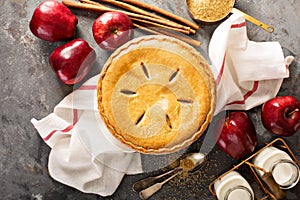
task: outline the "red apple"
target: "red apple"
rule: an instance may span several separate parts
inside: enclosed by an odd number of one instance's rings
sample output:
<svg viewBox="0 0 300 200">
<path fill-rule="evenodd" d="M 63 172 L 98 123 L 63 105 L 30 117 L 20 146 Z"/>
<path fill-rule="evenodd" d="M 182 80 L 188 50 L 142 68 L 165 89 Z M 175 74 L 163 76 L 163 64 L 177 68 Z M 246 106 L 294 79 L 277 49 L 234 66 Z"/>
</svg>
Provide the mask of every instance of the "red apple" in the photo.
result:
<svg viewBox="0 0 300 200">
<path fill-rule="evenodd" d="M 262 122 L 265 128 L 275 134 L 283 136 L 290 136 L 294 134 L 299 130 L 300 126 L 300 103 L 295 97 L 291 96 L 278 96 L 280 97 L 276 97 L 269 100 L 263 104 L 261 114 Z"/>
<path fill-rule="evenodd" d="M 134 31 L 133 30 L 133 24 L 130 18 L 126 15 L 120 12 L 106 12 L 98 17 L 94 22 L 92 28 L 93 36 L 97 44 L 103 49 L 111 51 L 133 38 Z"/>
<path fill-rule="evenodd" d="M 233 158 L 238 160 L 249 154 L 253 152 L 257 144 L 257 138 L 255 129 L 254 125 L 250 119 L 245 112 L 236 111 L 234 112 L 227 112 L 225 119 L 220 119 L 217 123 L 217 128 L 215 134 L 217 140 L 217 144 L 222 150 Z"/>
<path fill-rule="evenodd" d="M 65 44 L 60 46 L 54 50 L 51 54 L 49 58 L 49 62 L 53 70 L 61 81 L 66 84 L 74 84 L 79 82 L 85 77 L 92 67 L 95 61 L 96 55 L 95 51 L 89 45 L 85 40 L 81 39 L 75 39 Z"/>
<path fill-rule="evenodd" d="M 37 37 L 43 40 L 54 42 L 68 40 L 73 38 L 75 34 L 76 30 L 76 26 L 78 22 L 78 20 L 74 14 L 64 5 L 60 2 L 53 0 L 46 0 L 39 5 L 35 10 L 29 24 L 30 29 L 33 34 Z"/>
</svg>

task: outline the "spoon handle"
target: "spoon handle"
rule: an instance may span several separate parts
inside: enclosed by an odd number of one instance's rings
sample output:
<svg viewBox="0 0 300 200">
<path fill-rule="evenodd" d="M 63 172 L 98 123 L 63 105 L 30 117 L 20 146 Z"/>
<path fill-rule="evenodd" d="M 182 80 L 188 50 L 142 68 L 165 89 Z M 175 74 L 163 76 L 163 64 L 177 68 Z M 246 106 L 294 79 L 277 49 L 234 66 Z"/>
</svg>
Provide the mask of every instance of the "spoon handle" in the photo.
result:
<svg viewBox="0 0 300 200">
<path fill-rule="evenodd" d="M 245 19 L 250 22 L 254 24 L 259 27 L 260 27 L 266 31 L 266 32 L 270 33 L 274 32 L 274 27 L 264 23 L 245 13 L 238 9 L 234 8 L 233 8 L 231 12 L 232 13 L 236 13 L 238 12 L 244 14 Z"/>
<path fill-rule="evenodd" d="M 152 177 L 148 177 L 137 182 L 133 184 L 133 188 L 132 186 L 133 191 L 138 192 L 147 188 L 155 183 L 155 181 L 163 177 L 172 173 L 173 172 L 178 170 L 178 168 L 174 168 L 174 169 L 168 171 L 164 173 L 157 176 Z"/>
<path fill-rule="evenodd" d="M 182 170 L 177 171 L 175 174 L 174 174 L 168 178 L 161 182 L 155 184 L 139 192 L 139 195 L 142 200 L 145 200 L 152 196 L 153 194 L 160 190 L 163 185 L 176 176 L 182 172 Z"/>
</svg>

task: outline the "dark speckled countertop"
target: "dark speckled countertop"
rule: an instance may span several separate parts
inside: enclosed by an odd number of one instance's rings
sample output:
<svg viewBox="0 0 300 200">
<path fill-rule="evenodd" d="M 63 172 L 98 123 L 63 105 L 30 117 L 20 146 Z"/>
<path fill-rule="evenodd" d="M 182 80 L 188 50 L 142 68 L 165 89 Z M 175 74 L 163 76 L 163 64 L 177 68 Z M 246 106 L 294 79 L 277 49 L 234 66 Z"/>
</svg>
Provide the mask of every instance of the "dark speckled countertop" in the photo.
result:
<svg viewBox="0 0 300 200">
<path fill-rule="evenodd" d="M 71 92 L 73 88 L 62 84 L 57 80 L 48 63 L 48 58 L 53 49 L 57 47 L 62 43 L 51 43 L 39 40 L 31 34 L 28 25 L 34 9 L 42 1 L 34 0 L 0 0 L 0 7 L 0 57 L 0 83 L 1 87 L 0 104 L 1 117 L 0 124 L 0 199 L 80 199 L 103 199 L 105 198 L 95 195 L 82 193 L 72 188 L 55 181 L 49 175 L 47 169 L 48 156 L 50 149 L 42 140 L 30 122 L 31 117 L 39 119 L 44 117 L 51 113 L 55 105 L 65 96 Z M 275 32 L 271 34 L 267 33 L 258 27 L 248 23 L 248 37 L 254 41 L 279 41 L 283 47 L 285 55 L 292 55 L 296 58 L 290 67 L 290 78 L 285 79 L 278 95 L 292 95 L 300 100 L 300 93 L 299 89 L 300 81 L 300 0 L 266 0 L 262 1 L 254 0 L 236 0 L 236 7 L 257 18 L 275 27 Z M 154 195 L 151 199 L 200 199 L 204 200 L 213 199 L 207 187 L 214 178 L 232 167 L 236 162 L 215 147 L 210 154 L 211 160 L 201 169 L 191 174 L 186 178 L 177 178 L 165 185 L 161 191 Z M 79 20 L 77 36 L 86 39 L 91 45 L 97 49 L 99 57 L 94 67 L 88 75 L 87 79 L 97 74 L 109 54 L 101 51 L 96 45 L 91 35 L 91 24 L 97 15 L 76 10 L 72 10 Z M 153 171 L 148 173 L 126 176 L 114 195 L 105 199 L 138 199 L 138 195 L 131 190 L 132 183 L 142 178 L 159 172 Z M 186 8 L 185 1 L 179 0 L 168 1 L 158 0 L 146 0 L 150 3 L 190 19 Z M 254 122 L 258 133 L 259 147 L 275 138 L 275 136 L 267 132 L 263 127 L 260 120 L 260 107 L 247 111 Z M 211 34 L 217 25 L 207 25 L 201 27 L 194 38 L 202 40 L 202 48 L 206 50 Z M 298 159 L 300 158 L 300 133 L 286 139 Z M 290 191 L 287 198 L 296 200 L 300 199 L 300 189 L 299 184 Z"/>
</svg>

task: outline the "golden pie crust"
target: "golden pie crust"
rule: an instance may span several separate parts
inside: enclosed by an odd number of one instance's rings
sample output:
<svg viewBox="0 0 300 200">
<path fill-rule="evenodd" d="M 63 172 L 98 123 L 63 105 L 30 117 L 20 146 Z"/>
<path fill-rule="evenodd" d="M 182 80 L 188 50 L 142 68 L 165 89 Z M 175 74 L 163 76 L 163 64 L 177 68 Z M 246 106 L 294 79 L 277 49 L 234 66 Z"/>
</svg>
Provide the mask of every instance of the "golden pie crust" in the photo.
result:
<svg viewBox="0 0 300 200">
<path fill-rule="evenodd" d="M 209 66 L 203 57 L 191 46 L 179 40 L 166 36 L 156 36 L 145 36 L 134 39 L 117 49 L 109 58 L 105 64 L 102 71 L 98 82 L 97 93 L 98 105 L 99 113 L 110 131 L 118 140 L 139 152 L 151 154 L 162 154 L 174 152 L 188 146 L 200 137 L 206 129 L 211 121 L 213 116 L 215 105 L 215 83 L 214 78 Z"/>
</svg>

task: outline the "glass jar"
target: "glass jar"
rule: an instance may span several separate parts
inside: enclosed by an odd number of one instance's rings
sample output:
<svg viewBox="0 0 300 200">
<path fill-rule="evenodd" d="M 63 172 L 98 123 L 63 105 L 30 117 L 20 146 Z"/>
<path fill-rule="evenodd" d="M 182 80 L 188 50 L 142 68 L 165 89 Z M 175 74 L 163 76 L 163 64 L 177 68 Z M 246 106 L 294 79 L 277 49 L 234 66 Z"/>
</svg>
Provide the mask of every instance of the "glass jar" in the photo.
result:
<svg viewBox="0 0 300 200">
<path fill-rule="evenodd" d="M 299 181 L 300 176 L 299 172 L 299 168 L 297 164 L 292 161 L 288 159 L 281 159 L 274 163 L 270 171 L 271 172 L 274 179 L 279 186 L 283 189 L 289 189 L 295 186 Z"/>
<path fill-rule="evenodd" d="M 293 187 L 299 182 L 300 174 L 299 167 L 286 152 L 279 149 L 275 147 L 271 146 L 266 148 L 256 156 L 253 160 L 253 164 L 257 166 L 262 168 L 268 172 L 271 172 L 274 179 L 281 189 L 289 189 Z M 261 176 L 263 175 L 263 171 L 258 169 L 256 169 L 257 173 Z"/>
<path fill-rule="evenodd" d="M 235 171 L 231 171 L 231 172 L 227 174 L 219 180 L 215 182 L 214 187 L 217 197 L 220 200 L 241 200 L 239 199 L 248 200 L 254 200 L 254 194 L 252 189 L 247 180 L 242 177 L 239 173 Z"/>
</svg>

